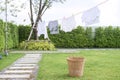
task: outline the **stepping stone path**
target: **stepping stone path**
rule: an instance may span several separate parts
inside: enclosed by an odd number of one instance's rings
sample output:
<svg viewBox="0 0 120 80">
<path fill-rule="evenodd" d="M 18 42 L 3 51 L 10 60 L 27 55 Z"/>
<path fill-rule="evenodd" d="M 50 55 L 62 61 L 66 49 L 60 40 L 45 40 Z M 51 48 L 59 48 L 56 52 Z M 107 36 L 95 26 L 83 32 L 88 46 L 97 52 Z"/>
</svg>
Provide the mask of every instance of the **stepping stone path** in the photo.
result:
<svg viewBox="0 0 120 80">
<path fill-rule="evenodd" d="M 38 63 L 40 60 L 42 55 L 40 54 L 26 54 L 25 56 L 19 59 L 15 62 L 14 63 L 14 64 L 9 67 L 1 73 L 0 74 L 0 80 L 35 80 L 35 76 L 38 69 Z"/>
</svg>

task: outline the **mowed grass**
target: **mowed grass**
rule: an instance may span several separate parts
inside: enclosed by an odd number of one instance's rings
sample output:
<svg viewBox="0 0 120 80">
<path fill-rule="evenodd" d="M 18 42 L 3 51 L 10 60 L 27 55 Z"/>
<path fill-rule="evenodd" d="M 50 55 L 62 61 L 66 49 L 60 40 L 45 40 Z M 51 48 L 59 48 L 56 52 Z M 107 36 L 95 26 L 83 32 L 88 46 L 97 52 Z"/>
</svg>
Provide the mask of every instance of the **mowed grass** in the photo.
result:
<svg viewBox="0 0 120 80">
<path fill-rule="evenodd" d="M 10 54 L 7 56 L 6 56 L 2 53 L 0 53 L 1 56 L 2 54 L 2 59 L 0 61 L 0 71 L 4 69 L 5 68 L 10 65 L 19 58 L 23 56 L 25 54 L 15 53 L 17 54 L 13 53 L 15 54 Z"/>
<path fill-rule="evenodd" d="M 68 54 L 43 54 L 42 59 L 39 64 L 40 67 L 38 73 L 37 80 L 120 80 L 120 50 L 82 50 L 78 53 Z M 84 74 L 82 77 L 70 77 L 68 74 L 68 67 L 66 58 L 70 56 L 84 57 L 86 59 L 85 63 Z"/>
</svg>

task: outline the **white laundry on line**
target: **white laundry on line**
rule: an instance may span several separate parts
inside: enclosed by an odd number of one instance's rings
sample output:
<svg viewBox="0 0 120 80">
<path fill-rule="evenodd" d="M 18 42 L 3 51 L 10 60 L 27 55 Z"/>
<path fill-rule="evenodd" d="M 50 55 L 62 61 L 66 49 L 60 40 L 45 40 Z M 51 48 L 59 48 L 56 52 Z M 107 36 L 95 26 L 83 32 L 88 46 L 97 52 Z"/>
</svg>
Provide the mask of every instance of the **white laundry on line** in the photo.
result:
<svg viewBox="0 0 120 80">
<path fill-rule="evenodd" d="M 42 21 L 39 21 L 37 31 L 38 29 L 38 34 L 37 35 L 39 36 L 43 34 L 44 34 L 44 39 L 48 38 L 47 28 L 45 24 L 45 21 L 41 22 Z"/>
<path fill-rule="evenodd" d="M 81 18 L 83 20 L 81 21 L 85 23 L 85 25 L 89 25 L 94 24 L 99 22 L 100 12 L 100 11 L 97 6 L 84 12 Z"/>
<path fill-rule="evenodd" d="M 50 21 L 48 25 L 49 31 L 50 29 L 50 34 L 58 34 L 59 32 L 58 21 L 56 20 L 52 21 Z"/>
<path fill-rule="evenodd" d="M 76 22 L 74 16 L 70 16 L 72 17 L 64 18 L 62 21 L 61 26 L 61 30 L 65 31 L 66 32 L 70 32 L 74 29 L 76 28 Z"/>
</svg>

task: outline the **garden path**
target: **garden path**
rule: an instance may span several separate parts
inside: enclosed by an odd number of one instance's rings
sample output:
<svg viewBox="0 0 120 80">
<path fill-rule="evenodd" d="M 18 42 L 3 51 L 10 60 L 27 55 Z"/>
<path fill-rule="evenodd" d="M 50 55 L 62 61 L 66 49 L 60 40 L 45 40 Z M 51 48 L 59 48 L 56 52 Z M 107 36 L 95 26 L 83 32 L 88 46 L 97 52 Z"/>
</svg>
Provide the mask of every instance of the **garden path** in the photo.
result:
<svg viewBox="0 0 120 80">
<path fill-rule="evenodd" d="M 41 59 L 42 55 L 40 54 L 24 54 L 26 55 L 16 61 L 10 66 L 6 69 L 0 73 L 0 80 L 35 80 L 38 68 L 38 63 Z"/>
<path fill-rule="evenodd" d="M 116 50 L 114 49 L 119 50 L 120 48 L 59 48 L 54 51 L 41 51 L 37 50 L 33 51 L 35 50 L 29 50 L 31 51 L 27 50 L 26 51 L 24 50 L 13 50 L 9 53 L 26 53 L 24 54 L 31 53 L 38 53 L 36 54 L 41 53 L 77 53 L 78 51 L 78 53 L 82 50 Z"/>
</svg>

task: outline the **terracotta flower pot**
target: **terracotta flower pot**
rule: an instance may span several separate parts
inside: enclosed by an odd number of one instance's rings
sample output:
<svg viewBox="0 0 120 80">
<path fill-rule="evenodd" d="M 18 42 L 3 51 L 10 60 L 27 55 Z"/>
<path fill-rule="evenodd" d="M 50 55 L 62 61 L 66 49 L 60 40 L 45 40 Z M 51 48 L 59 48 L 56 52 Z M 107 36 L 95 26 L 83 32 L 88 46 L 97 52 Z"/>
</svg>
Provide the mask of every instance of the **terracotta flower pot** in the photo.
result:
<svg viewBox="0 0 120 80">
<path fill-rule="evenodd" d="M 84 67 L 85 59 L 80 57 L 70 57 L 68 58 L 67 59 L 68 64 L 69 74 L 70 76 L 77 77 L 83 76 L 83 71 Z"/>
</svg>

